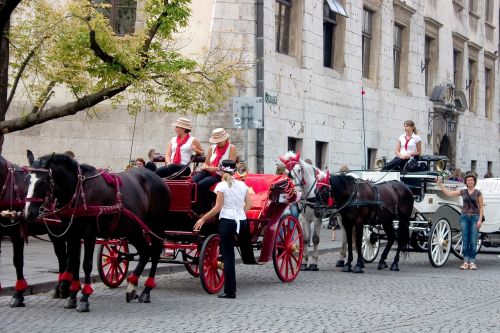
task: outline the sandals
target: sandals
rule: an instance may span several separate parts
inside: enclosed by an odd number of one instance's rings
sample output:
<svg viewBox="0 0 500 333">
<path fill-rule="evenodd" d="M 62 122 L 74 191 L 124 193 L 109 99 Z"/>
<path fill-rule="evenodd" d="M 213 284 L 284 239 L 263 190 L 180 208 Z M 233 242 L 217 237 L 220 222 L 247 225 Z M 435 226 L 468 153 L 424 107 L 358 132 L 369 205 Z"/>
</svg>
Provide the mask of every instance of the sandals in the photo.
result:
<svg viewBox="0 0 500 333">
<path fill-rule="evenodd" d="M 466 270 L 470 268 L 469 264 L 465 262 L 458 268 L 461 270 Z"/>
<path fill-rule="evenodd" d="M 471 270 L 477 270 L 477 267 L 475 263 L 470 263 L 469 268 Z"/>
</svg>

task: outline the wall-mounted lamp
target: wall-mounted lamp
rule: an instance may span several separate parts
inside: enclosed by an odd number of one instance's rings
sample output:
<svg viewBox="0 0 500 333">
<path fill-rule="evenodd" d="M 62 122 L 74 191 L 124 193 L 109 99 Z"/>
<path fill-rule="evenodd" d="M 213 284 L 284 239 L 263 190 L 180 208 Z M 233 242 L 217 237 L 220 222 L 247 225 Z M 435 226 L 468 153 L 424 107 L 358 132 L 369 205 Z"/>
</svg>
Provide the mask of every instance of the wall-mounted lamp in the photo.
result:
<svg viewBox="0 0 500 333">
<path fill-rule="evenodd" d="M 429 64 L 430 62 L 430 60 L 427 60 L 424 62 L 421 61 L 421 72 L 423 73 Z"/>
<path fill-rule="evenodd" d="M 470 79 L 466 80 L 465 84 L 466 90 L 468 90 L 472 83 L 472 81 L 473 80 Z"/>
<path fill-rule="evenodd" d="M 448 120 L 446 121 L 447 127 L 447 133 L 454 133 L 456 130 L 457 125 L 457 121 L 453 120 Z"/>
</svg>

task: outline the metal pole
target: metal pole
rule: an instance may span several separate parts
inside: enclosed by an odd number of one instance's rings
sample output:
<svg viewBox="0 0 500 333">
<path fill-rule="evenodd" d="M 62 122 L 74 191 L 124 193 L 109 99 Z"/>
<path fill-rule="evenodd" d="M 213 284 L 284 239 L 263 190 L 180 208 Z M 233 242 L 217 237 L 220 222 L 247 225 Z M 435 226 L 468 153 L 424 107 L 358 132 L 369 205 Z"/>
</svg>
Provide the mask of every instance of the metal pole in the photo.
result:
<svg viewBox="0 0 500 333">
<path fill-rule="evenodd" d="M 250 109 L 252 107 L 247 104 L 245 104 L 242 108 L 243 120 L 245 133 L 244 146 L 244 162 L 248 164 L 248 144 L 249 138 L 248 140 L 249 134 L 249 129 Z"/>
</svg>

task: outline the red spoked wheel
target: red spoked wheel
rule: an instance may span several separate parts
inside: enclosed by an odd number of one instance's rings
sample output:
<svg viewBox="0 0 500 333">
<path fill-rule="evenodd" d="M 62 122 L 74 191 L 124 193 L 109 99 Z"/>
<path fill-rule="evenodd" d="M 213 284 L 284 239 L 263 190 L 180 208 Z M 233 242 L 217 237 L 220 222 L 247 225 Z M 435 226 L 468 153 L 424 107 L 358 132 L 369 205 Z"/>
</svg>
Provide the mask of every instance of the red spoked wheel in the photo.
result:
<svg viewBox="0 0 500 333">
<path fill-rule="evenodd" d="M 207 293 L 214 294 L 218 292 L 222 289 L 224 283 L 223 264 L 219 260 L 221 255 L 219 246 L 220 240 L 220 236 L 216 234 L 211 234 L 204 242 L 200 252 L 199 262 L 201 266 L 200 277 L 201 283 L 204 289 Z"/>
<path fill-rule="evenodd" d="M 129 261 L 123 258 L 123 253 L 127 254 L 129 251 L 127 241 L 122 241 L 118 243 L 106 243 L 100 244 L 98 248 L 97 265 L 99 276 L 105 285 L 111 288 L 116 288 L 124 281 L 127 276 Z"/>
<path fill-rule="evenodd" d="M 282 282 L 290 282 L 294 280 L 299 273 L 303 255 L 303 247 L 304 247 L 302 230 L 298 219 L 290 214 L 281 217 L 279 223 L 274 246 L 273 257 L 273 262 L 276 273 Z"/>
<path fill-rule="evenodd" d="M 182 250 L 183 261 L 188 262 L 184 264 L 184 265 L 187 271 L 194 277 L 199 277 L 199 264 L 198 266 L 199 258 L 199 251 L 198 247 L 195 249 L 190 249 Z"/>
</svg>

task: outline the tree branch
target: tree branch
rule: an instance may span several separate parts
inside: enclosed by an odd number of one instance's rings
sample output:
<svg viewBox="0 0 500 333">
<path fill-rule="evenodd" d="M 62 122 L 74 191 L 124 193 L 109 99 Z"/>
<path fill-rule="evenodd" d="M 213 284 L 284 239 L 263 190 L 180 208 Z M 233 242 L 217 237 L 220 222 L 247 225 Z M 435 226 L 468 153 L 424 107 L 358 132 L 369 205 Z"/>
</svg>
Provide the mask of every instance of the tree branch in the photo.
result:
<svg viewBox="0 0 500 333">
<path fill-rule="evenodd" d="M 43 109 L 43 108 L 48 101 L 52 94 L 52 90 L 56 83 L 56 81 L 50 81 L 48 85 L 43 94 L 41 94 L 33 108 L 31 112 L 31 113 L 35 113 Z"/>
<path fill-rule="evenodd" d="M 4 134 L 25 129 L 44 122 L 74 114 L 91 107 L 105 100 L 109 99 L 125 90 L 130 84 L 125 84 L 120 86 L 104 89 L 96 93 L 82 97 L 81 99 L 59 106 L 55 106 L 42 112 L 30 113 L 26 116 L 0 122 L 0 132 Z"/>
</svg>

